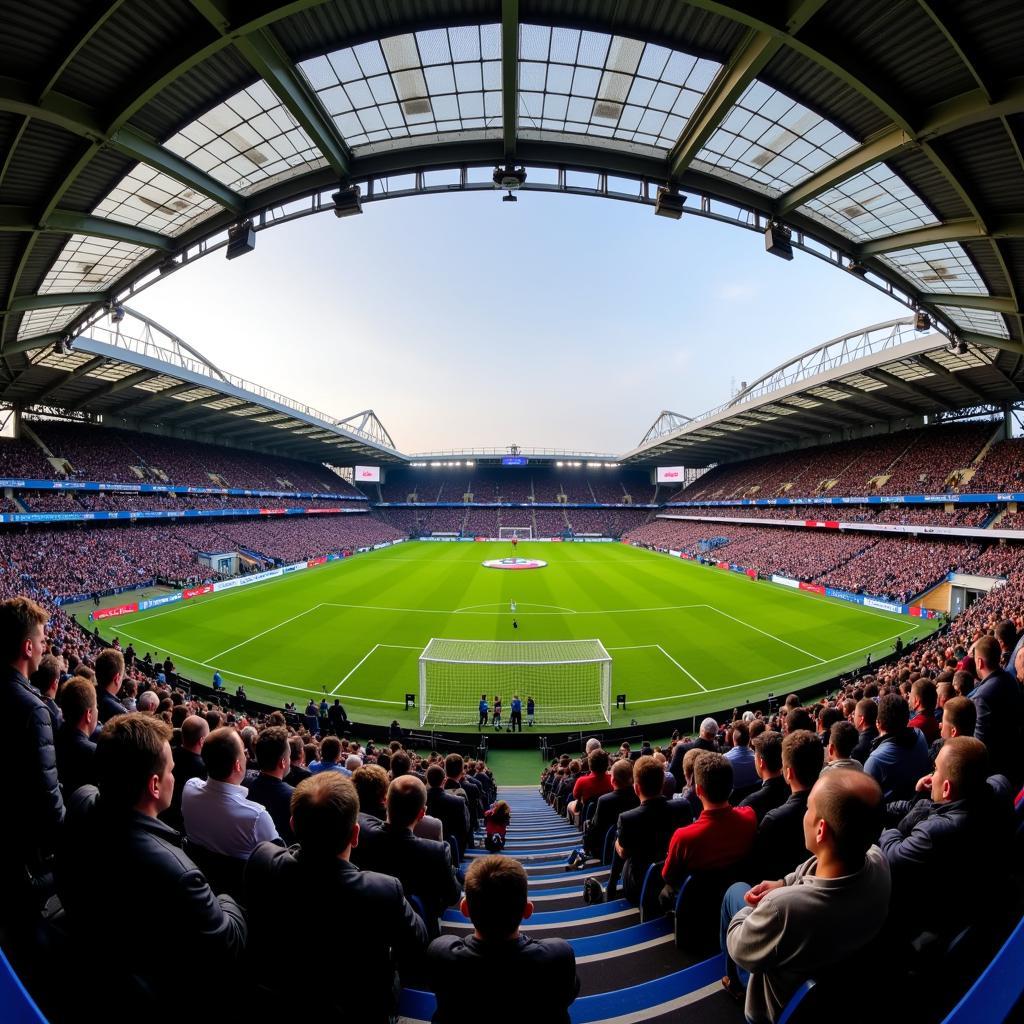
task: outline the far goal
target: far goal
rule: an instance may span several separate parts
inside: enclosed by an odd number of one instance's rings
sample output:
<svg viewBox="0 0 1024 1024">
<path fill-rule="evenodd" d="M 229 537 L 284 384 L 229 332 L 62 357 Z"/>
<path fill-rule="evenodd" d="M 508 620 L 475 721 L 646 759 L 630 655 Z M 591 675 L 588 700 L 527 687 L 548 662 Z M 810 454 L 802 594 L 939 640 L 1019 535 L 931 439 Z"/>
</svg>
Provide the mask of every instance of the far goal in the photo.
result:
<svg viewBox="0 0 1024 1024">
<path fill-rule="evenodd" d="M 480 723 L 479 704 L 484 693 L 492 713 L 495 696 L 501 697 L 503 707 L 502 724 L 507 728 L 514 695 L 522 701 L 523 723 L 527 724 L 527 701 L 532 697 L 535 704 L 535 727 L 584 725 L 602 721 L 609 724 L 612 659 L 600 640 L 523 641 L 456 640 L 432 638 L 419 657 L 419 706 L 421 726 L 475 727 Z"/>
<path fill-rule="evenodd" d="M 522 540 L 526 540 L 533 539 L 533 530 L 531 526 L 523 526 L 519 527 L 499 527 L 499 539 L 510 539 L 514 538 Z"/>
</svg>

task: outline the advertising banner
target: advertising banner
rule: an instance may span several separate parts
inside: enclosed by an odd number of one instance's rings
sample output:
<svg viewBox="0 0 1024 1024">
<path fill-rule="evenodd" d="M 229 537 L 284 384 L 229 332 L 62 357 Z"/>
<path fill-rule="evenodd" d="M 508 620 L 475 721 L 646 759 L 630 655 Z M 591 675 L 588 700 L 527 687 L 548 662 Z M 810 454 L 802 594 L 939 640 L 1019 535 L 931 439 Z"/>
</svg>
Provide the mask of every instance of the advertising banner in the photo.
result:
<svg viewBox="0 0 1024 1024">
<path fill-rule="evenodd" d="M 320 565 L 324 564 L 328 561 L 327 557 L 319 557 L 312 559 L 308 560 L 306 564 L 308 568 L 311 568 Z"/>
<path fill-rule="evenodd" d="M 89 618 L 93 621 L 97 621 L 127 614 L 135 612 L 139 610 L 139 603 L 129 603 L 109 608 L 102 609 L 91 612 Z"/>
<path fill-rule="evenodd" d="M 826 591 L 825 587 L 820 585 L 807 583 L 800 581 L 797 587 L 801 590 L 812 592 L 820 595 L 824 595 Z"/>
<path fill-rule="evenodd" d="M 141 601 L 138 606 L 138 610 L 142 611 L 170 604 L 182 600 L 182 593 L 179 592 L 155 598 Z"/>
<path fill-rule="evenodd" d="M 864 606 L 880 610 L 901 614 L 906 613 L 906 606 L 901 604 L 864 596 L 863 601 Z"/>
<path fill-rule="evenodd" d="M 771 582 L 793 588 L 795 589 L 799 587 L 799 583 L 797 580 L 775 574 L 771 575 Z"/>
<path fill-rule="evenodd" d="M 187 600 L 192 598 L 211 593 L 214 591 L 214 584 L 205 584 L 200 586 L 184 590 L 182 594 L 183 598 Z"/>
</svg>

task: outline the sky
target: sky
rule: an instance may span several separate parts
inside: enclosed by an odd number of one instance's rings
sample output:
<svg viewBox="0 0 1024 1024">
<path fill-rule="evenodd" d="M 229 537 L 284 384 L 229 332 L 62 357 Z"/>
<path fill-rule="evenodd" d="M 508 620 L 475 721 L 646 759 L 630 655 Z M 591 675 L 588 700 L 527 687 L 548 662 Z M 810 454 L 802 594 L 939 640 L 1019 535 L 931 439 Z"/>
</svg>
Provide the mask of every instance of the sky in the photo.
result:
<svg viewBox="0 0 1024 1024">
<path fill-rule="evenodd" d="M 323 213 L 258 233 L 256 251 L 228 262 L 219 251 L 168 277 L 132 300 L 132 305 L 190 343 L 221 368 L 340 417 L 372 407 L 404 453 L 516 444 L 618 455 L 635 447 L 663 408 L 695 416 L 728 400 L 737 387 L 829 338 L 907 314 L 905 307 L 844 272 L 798 250 L 790 263 L 766 254 L 759 234 L 691 215 L 677 221 L 656 217 L 650 207 L 588 197 L 523 192 L 514 205 L 489 192 L 410 197 L 364 204 L 364 215 L 342 219 Z"/>
</svg>

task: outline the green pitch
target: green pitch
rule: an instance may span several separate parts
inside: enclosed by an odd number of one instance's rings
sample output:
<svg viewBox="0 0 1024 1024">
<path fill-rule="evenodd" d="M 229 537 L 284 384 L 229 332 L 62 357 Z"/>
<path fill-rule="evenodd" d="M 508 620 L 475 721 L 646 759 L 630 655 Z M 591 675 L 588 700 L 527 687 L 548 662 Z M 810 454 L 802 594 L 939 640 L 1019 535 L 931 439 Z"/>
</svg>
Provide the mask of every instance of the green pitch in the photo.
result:
<svg viewBox="0 0 1024 1024">
<path fill-rule="evenodd" d="M 418 691 L 417 658 L 431 637 L 506 640 L 600 639 L 613 657 L 612 694 L 627 693 L 629 710 L 613 712 L 612 725 L 679 719 L 789 691 L 864 664 L 869 651 L 874 660 L 892 651 L 897 635 L 907 642 L 932 630 L 934 624 L 816 596 L 620 544 L 520 543 L 515 555 L 545 559 L 548 567 L 525 572 L 485 569 L 480 562 L 513 554 L 509 543 L 420 543 L 412 542 L 257 584 L 100 623 L 103 635 L 133 642 L 140 657 L 147 651 L 171 655 L 183 674 L 207 683 L 218 669 L 231 693 L 241 683 L 250 697 L 277 706 L 292 700 L 301 710 L 310 697 L 338 696 L 354 721 L 417 725 L 416 711 L 404 712 L 404 693 Z M 518 631 L 512 629 L 511 599 L 517 602 Z"/>
</svg>

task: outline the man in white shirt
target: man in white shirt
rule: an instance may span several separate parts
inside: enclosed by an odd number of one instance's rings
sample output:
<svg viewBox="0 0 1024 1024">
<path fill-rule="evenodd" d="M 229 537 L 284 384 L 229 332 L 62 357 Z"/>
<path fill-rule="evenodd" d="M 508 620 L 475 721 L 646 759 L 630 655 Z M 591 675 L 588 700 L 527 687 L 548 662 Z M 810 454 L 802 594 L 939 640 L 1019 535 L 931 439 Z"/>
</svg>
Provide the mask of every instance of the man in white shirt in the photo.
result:
<svg viewBox="0 0 1024 1024">
<path fill-rule="evenodd" d="M 208 781 L 194 778 L 187 781 L 182 794 L 182 813 L 186 834 L 191 841 L 209 850 L 233 858 L 246 860 L 260 842 L 281 840 L 269 813 L 263 805 L 249 800 L 246 790 L 240 785 L 246 774 L 246 758 L 241 738 L 233 728 L 223 727 L 212 731 L 203 744 L 201 755 L 209 774 Z"/>
</svg>

